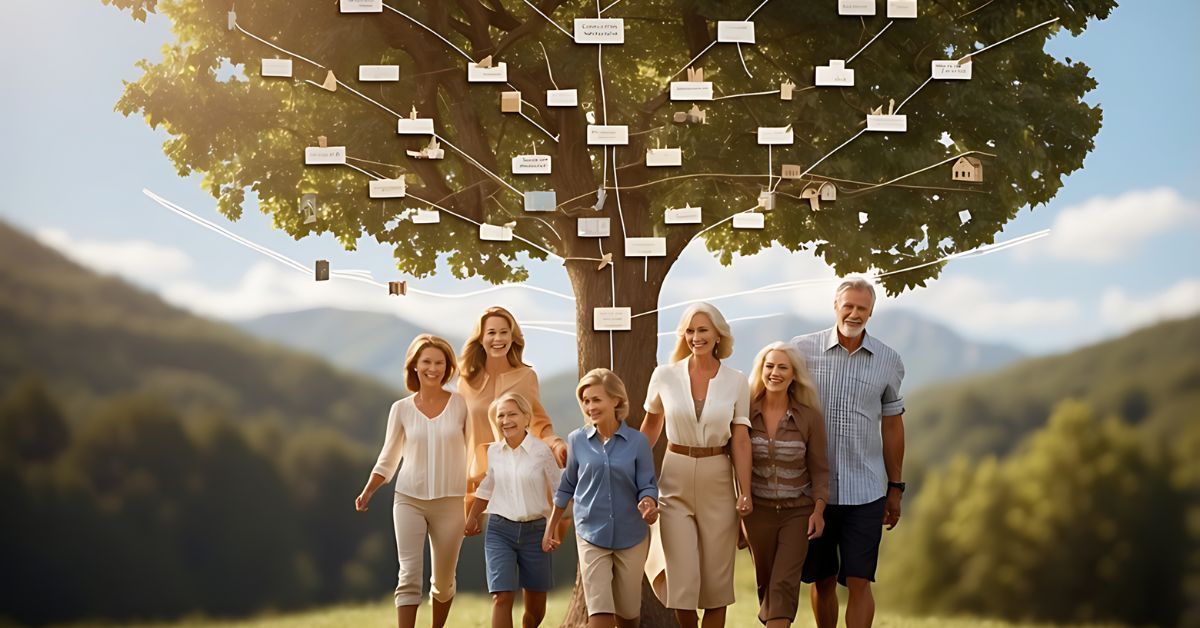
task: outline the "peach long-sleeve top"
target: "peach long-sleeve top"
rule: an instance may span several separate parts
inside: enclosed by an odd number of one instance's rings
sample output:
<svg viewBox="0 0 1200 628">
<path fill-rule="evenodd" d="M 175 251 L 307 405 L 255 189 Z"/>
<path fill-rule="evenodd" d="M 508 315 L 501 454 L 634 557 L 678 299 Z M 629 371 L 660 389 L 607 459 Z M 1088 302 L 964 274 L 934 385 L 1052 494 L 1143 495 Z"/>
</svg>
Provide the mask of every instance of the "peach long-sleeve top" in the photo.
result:
<svg viewBox="0 0 1200 628">
<path fill-rule="evenodd" d="M 468 415 L 467 442 L 467 468 L 468 494 L 472 494 L 487 472 L 487 447 L 501 437 L 489 420 L 488 409 L 494 400 L 505 393 L 513 392 L 521 395 L 530 403 L 533 413 L 528 433 L 551 447 L 561 439 L 554 431 L 550 418 L 540 400 L 540 390 L 537 376 L 531 367 L 520 366 L 494 377 L 482 371 L 472 383 L 460 377 L 457 391 L 465 399 Z"/>
</svg>

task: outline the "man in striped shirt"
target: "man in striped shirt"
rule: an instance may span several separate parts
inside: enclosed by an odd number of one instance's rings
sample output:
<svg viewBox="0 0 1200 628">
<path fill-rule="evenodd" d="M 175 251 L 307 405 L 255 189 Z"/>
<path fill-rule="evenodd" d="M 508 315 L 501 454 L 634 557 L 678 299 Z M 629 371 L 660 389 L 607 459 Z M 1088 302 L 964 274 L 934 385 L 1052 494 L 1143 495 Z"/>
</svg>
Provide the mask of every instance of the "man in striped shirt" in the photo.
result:
<svg viewBox="0 0 1200 628">
<path fill-rule="evenodd" d="M 875 303 L 875 288 L 863 279 L 851 279 L 839 285 L 834 299 L 835 327 L 791 339 L 805 357 L 823 406 L 827 435 L 830 485 L 824 536 L 812 541 L 803 571 L 803 582 L 813 583 L 811 601 L 817 628 L 836 628 L 838 612 L 837 583 L 850 589 L 845 622 L 849 628 L 870 627 L 875 608 L 872 590 L 883 525 L 890 530 L 899 522 L 904 484 L 901 480 L 904 447 L 903 404 L 900 388 L 904 372 L 903 362 L 895 351 L 865 331 Z"/>
</svg>

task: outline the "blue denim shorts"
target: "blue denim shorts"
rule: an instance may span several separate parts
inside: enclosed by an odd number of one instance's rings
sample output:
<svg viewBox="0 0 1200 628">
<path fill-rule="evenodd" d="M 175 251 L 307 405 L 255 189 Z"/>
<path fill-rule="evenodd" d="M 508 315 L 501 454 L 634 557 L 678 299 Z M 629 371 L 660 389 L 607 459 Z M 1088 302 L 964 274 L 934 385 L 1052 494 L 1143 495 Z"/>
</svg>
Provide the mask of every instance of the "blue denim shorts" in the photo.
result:
<svg viewBox="0 0 1200 628">
<path fill-rule="evenodd" d="M 553 579 L 551 555 L 542 551 L 541 544 L 547 522 L 544 517 L 528 522 L 516 522 L 492 513 L 488 519 L 484 542 L 488 589 L 490 593 L 524 590 L 539 592 L 547 592 L 553 587 Z"/>
</svg>

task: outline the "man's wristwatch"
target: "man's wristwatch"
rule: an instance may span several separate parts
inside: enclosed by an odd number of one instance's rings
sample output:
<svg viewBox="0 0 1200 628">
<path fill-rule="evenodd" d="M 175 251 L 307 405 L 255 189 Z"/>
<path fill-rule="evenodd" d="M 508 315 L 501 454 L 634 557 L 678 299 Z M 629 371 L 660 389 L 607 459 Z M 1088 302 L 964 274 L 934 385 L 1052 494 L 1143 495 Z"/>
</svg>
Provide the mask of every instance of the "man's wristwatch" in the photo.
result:
<svg viewBox="0 0 1200 628">
<path fill-rule="evenodd" d="M 888 481 L 887 485 L 889 489 L 893 488 L 898 489 L 902 494 L 905 490 L 906 486 L 906 482 L 896 482 Z"/>
</svg>

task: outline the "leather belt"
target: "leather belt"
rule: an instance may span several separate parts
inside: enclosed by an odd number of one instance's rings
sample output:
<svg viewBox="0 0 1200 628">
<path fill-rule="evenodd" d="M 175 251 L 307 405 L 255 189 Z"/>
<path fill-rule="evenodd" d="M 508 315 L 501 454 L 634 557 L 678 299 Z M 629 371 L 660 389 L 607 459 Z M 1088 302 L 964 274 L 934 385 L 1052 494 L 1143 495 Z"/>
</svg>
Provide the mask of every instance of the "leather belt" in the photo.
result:
<svg viewBox="0 0 1200 628">
<path fill-rule="evenodd" d="M 728 449 L 724 446 L 718 447 L 692 447 L 669 442 L 667 446 L 668 451 L 684 455 L 695 458 L 702 458 L 726 454 Z"/>
</svg>

